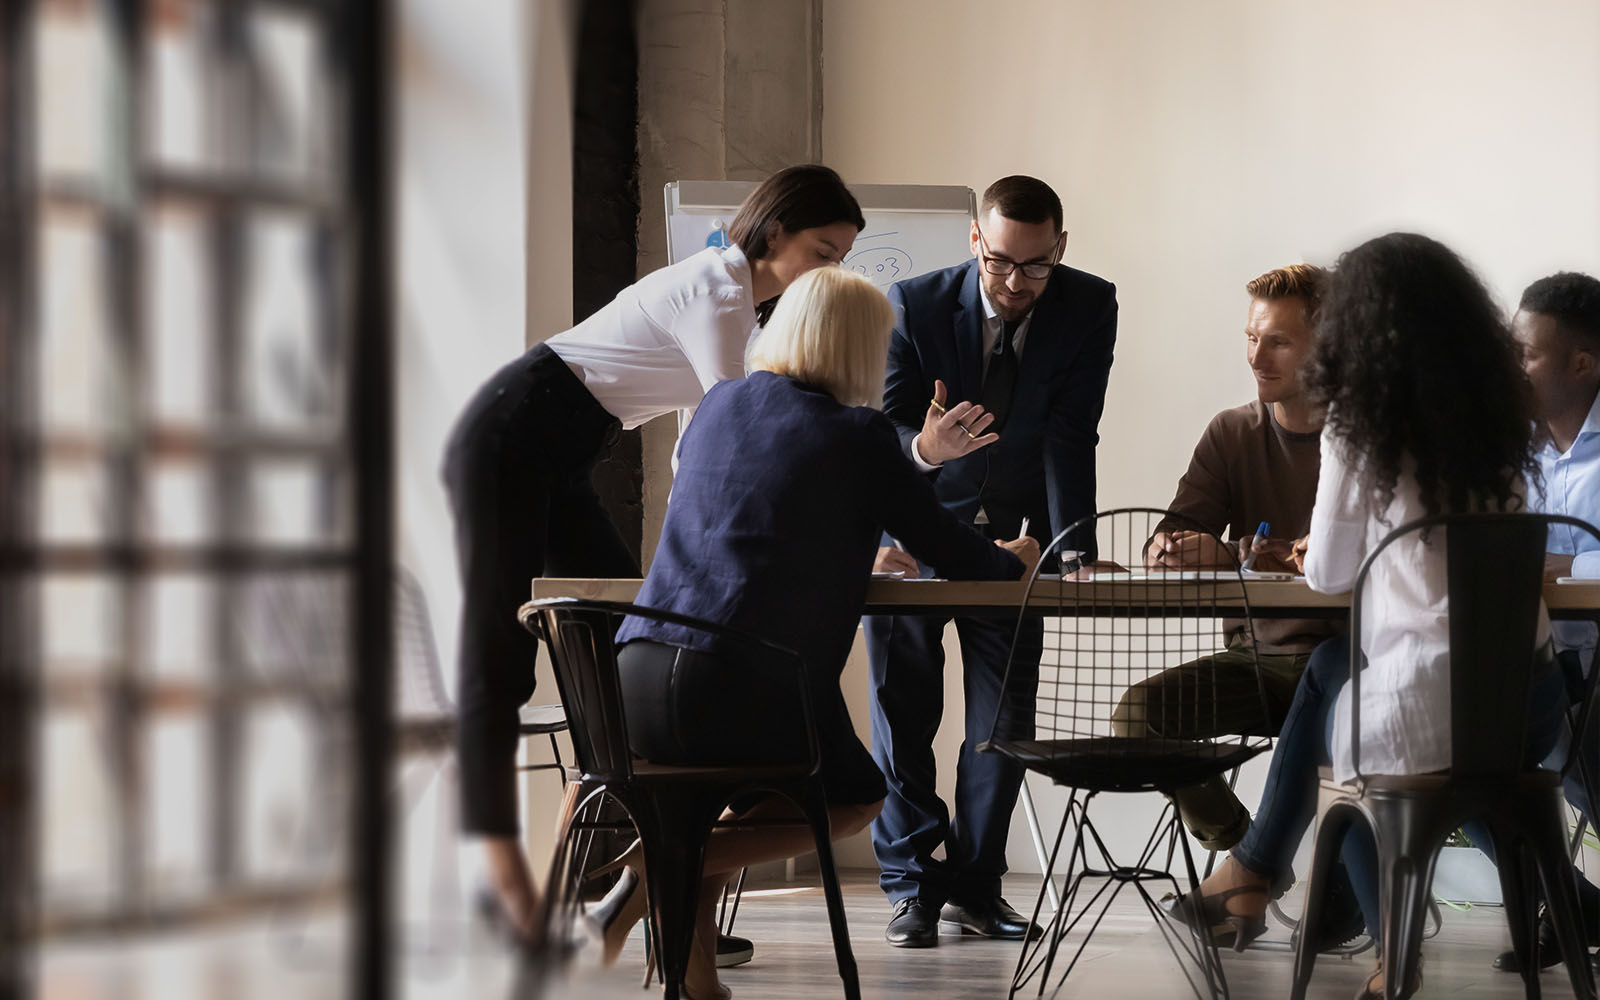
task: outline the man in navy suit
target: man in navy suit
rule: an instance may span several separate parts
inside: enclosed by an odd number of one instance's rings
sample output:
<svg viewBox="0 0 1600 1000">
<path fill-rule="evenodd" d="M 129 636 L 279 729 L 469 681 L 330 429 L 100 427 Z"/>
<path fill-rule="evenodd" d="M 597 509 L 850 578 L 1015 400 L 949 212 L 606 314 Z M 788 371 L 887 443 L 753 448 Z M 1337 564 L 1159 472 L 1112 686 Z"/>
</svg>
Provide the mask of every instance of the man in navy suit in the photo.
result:
<svg viewBox="0 0 1600 1000">
<path fill-rule="evenodd" d="M 969 236 L 973 261 L 895 284 L 888 294 L 897 314 L 886 375 L 884 407 L 911 458 L 932 477 L 943 505 L 993 538 L 1016 538 L 1024 518 L 1042 546 L 1075 521 L 1095 514 L 1095 448 L 1115 339 L 1117 306 L 1112 283 L 1059 263 L 1066 243 L 1061 202 L 1048 185 L 1032 177 L 1010 176 L 988 188 Z M 874 692 L 871 750 L 890 788 L 883 811 L 870 827 L 882 885 L 895 908 L 885 936 L 896 947 L 937 945 L 940 920 L 961 932 L 1019 940 L 1031 926 L 1000 897 L 1009 824 L 1022 778 L 1022 769 L 999 755 L 977 753 L 995 721 L 1015 620 L 955 618 L 964 669 L 965 737 L 959 756 L 953 820 L 936 791 L 932 742 L 943 710 L 943 633 L 948 617 L 922 615 L 866 618 L 867 645 Z M 1022 636 L 1011 692 L 1000 721 L 1005 732 L 1031 736 L 1042 627 L 1036 620 Z M 932 857 L 942 842 L 945 859 Z"/>
</svg>

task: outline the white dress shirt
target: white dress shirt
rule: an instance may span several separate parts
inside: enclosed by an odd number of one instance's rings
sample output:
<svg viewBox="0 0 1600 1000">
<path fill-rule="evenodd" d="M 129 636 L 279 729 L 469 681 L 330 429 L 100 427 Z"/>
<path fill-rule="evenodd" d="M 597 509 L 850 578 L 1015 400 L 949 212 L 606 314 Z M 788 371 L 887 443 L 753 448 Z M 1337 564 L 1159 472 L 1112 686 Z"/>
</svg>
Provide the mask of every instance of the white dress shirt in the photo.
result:
<svg viewBox="0 0 1600 1000">
<path fill-rule="evenodd" d="M 744 377 L 746 349 L 757 325 L 750 263 L 737 246 L 706 249 L 686 259 L 645 276 L 578 325 L 545 342 L 576 373 L 603 408 L 631 429 L 661 414 L 696 407 L 708 389 L 718 381 Z"/>
<path fill-rule="evenodd" d="M 986 376 L 989 363 L 1003 329 L 1004 322 L 989 297 L 980 279 L 979 285 L 980 297 L 984 311 L 984 319 L 981 326 L 982 362 L 980 385 L 982 381 L 982 376 Z M 1023 318 L 1012 334 L 1012 344 L 1019 363 L 1021 358 L 1032 314 L 1032 309 Z M 930 472 L 940 466 L 923 460 L 920 450 L 920 432 L 913 438 L 912 457 L 917 466 L 924 472 Z"/>
<path fill-rule="evenodd" d="M 1361 677 L 1361 772 L 1368 774 L 1413 774 L 1446 769 L 1451 765 L 1449 639 L 1445 529 L 1431 530 L 1425 543 L 1419 534 L 1410 534 L 1386 548 L 1370 570 L 1363 593 L 1361 647 L 1368 659 Z M 1426 514 L 1409 457 L 1405 461 L 1390 504 L 1376 515 L 1370 508 L 1370 489 L 1357 462 L 1350 460 L 1344 444 L 1325 424 L 1321 440 L 1321 466 L 1305 565 L 1307 583 L 1323 594 L 1349 592 L 1364 558 L 1395 528 Z M 1343 687 L 1334 706 L 1332 761 L 1337 782 L 1353 778 L 1350 687 Z M 1536 647 L 1549 640 L 1549 621 L 1541 600 Z"/>
<path fill-rule="evenodd" d="M 1548 439 L 1537 454 L 1542 482 L 1529 483 L 1530 508 L 1540 512 L 1568 515 L 1600 527 L 1600 395 L 1597 396 L 1573 444 L 1562 453 Z M 1585 532 L 1563 525 L 1552 526 L 1546 549 L 1551 552 L 1574 555 L 1570 576 L 1600 579 L 1600 543 Z M 1552 624 L 1558 649 L 1577 649 L 1585 666 L 1591 661 L 1596 643 L 1596 626 L 1593 622 L 1563 621 Z"/>
</svg>

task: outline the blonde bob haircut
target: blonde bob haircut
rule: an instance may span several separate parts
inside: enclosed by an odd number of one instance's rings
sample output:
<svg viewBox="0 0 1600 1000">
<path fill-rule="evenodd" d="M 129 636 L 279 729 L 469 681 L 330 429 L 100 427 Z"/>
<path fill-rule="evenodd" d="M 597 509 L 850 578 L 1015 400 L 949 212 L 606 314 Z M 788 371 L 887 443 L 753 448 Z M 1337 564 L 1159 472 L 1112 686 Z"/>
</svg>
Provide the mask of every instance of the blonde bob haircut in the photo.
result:
<svg viewBox="0 0 1600 1000">
<path fill-rule="evenodd" d="M 844 406 L 880 405 L 891 329 L 894 321 L 893 310 L 884 294 L 863 276 L 839 267 L 820 267 L 803 274 L 783 292 L 767 324 L 757 338 L 748 357 L 748 369 L 784 375 L 826 389 Z"/>
</svg>

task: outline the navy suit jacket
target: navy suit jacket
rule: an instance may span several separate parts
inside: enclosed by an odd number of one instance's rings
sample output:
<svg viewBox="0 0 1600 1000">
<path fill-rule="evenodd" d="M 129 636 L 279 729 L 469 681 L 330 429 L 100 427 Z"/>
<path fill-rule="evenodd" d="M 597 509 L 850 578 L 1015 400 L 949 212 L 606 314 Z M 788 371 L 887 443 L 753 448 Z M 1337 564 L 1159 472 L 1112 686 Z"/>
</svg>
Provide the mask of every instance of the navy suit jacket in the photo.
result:
<svg viewBox="0 0 1600 1000">
<path fill-rule="evenodd" d="M 1022 353 L 1011 409 L 998 442 L 945 464 L 932 474 L 937 496 L 959 519 L 970 523 L 981 505 L 989 517 L 991 537 L 1015 537 L 1023 517 L 1031 518 L 1030 533 L 1044 544 L 1079 519 L 1096 513 L 1095 449 L 1116 336 L 1117 306 L 1114 284 L 1083 271 L 1058 264 L 1035 304 Z M 983 306 L 979 289 L 980 271 L 977 259 L 894 284 L 888 293 L 896 316 L 886 375 L 884 410 L 895 425 L 906 453 L 922 426 L 936 378 L 947 384 L 947 405 L 981 398 Z"/>
<path fill-rule="evenodd" d="M 744 379 L 719 382 L 707 394 L 681 439 L 679 466 L 660 541 L 637 603 L 743 629 L 796 651 L 805 659 L 822 744 L 825 775 L 852 762 L 875 772 L 848 719 L 838 683 L 861 615 L 881 531 L 888 530 L 916 557 L 954 579 L 1018 579 L 1022 562 L 960 522 L 938 502 L 928 480 L 903 453 L 892 424 L 876 409 L 842 406 L 827 392 L 772 373 L 756 372 Z M 617 641 L 641 638 L 711 653 L 724 652 L 712 636 L 667 624 L 632 618 L 625 620 Z"/>
</svg>

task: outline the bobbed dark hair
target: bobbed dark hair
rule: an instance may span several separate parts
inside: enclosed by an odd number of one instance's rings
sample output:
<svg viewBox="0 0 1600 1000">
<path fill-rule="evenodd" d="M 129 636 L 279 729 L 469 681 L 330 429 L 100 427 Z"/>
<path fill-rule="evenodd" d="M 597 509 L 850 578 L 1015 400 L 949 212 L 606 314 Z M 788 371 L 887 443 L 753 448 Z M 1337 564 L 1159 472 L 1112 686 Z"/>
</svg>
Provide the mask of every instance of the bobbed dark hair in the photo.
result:
<svg viewBox="0 0 1600 1000">
<path fill-rule="evenodd" d="M 728 230 L 728 238 L 752 261 L 768 257 L 771 252 L 769 241 L 780 231 L 787 233 L 844 222 L 853 224 L 859 233 L 865 226 L 865 220 L 857 201 L 834 170 L 819 164 L 806 164 L 785 168 L 770 176 L 745 198 Z M 776 297 L 757 306 L 758 322 L 764 326 L 776 301 Z"/>
<path fill-rule="evenodd" d="M 1307 374 L 1308 390 L 1328 407 L 1327 424 L 1360 466 L 1375 513 L 1389 506 L 1406 457 L 1413 459 L 1421 500 L 1428 514 L 1520 508 L 1520 482 L 1538 473 L 1533 455 L 1529 392 L 1513 336 L 1487 290 L 1461 258 L 1437 241 L 1413 233 L 1389 233 L 1349 250 L 1338 260 L 1323 304 L 1316 347 Z"/>
</svg>

